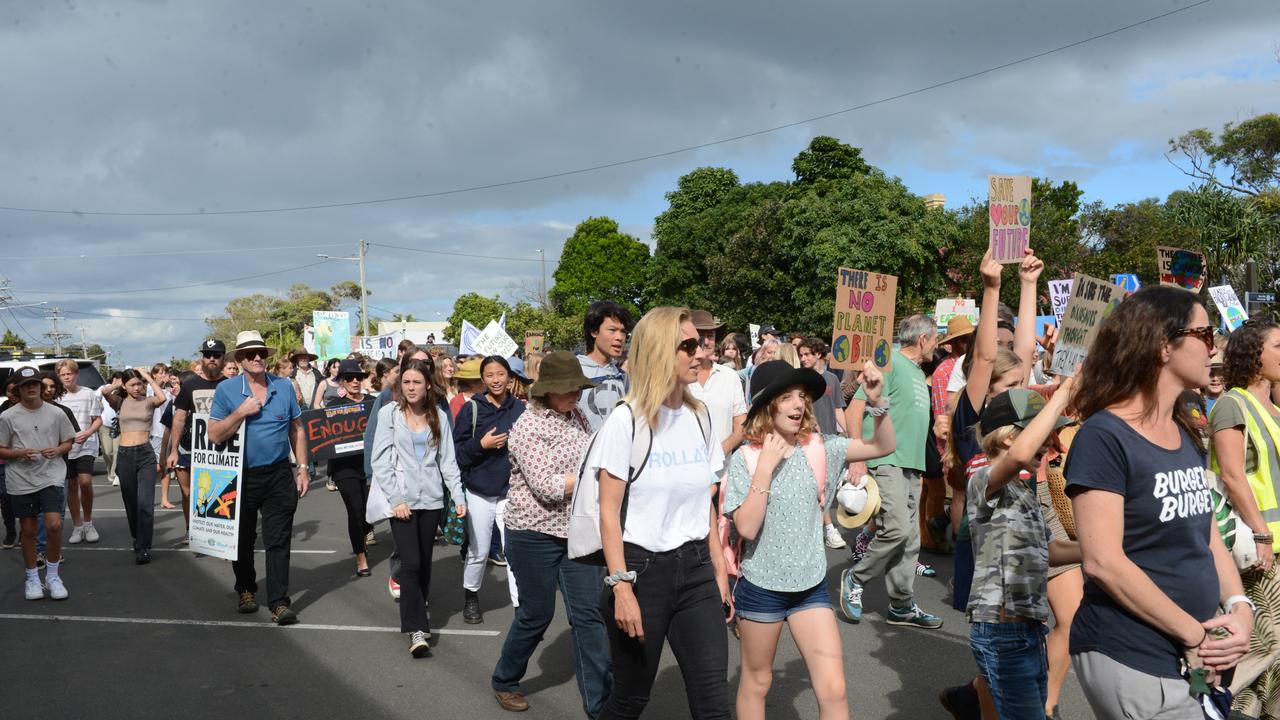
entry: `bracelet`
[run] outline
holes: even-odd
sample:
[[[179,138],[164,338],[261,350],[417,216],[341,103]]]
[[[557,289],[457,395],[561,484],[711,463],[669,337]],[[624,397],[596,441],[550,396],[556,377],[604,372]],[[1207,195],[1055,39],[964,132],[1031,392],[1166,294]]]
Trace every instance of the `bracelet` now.
[[[1222,605],[1226,613],[1231,613],[1235,605],[1242,603],[1248,605],[1256,615],[1257,609],[1255,604],[1251,599],[1244,595],[1235,595],[1227,598]]]
[[[770,494],[770,489],[765,489],[759,488],[753,484],[749,485],[750,492],[751,491],[764,495]]]
[[[611,588],[622,582],[635,584],[638,574],[634,571],[618,571],[604,578],[604,583],[607,587]]]
[[[1188,649],[1195,649],[1201,647],[1205,641],[1209,638],[1209,633],[1208,629],[1204,629],[1204,634],[1201,639],[1196,645],[1192,646],[1188,646]]]
[[[890,403],[887,398],[881,398],[883,405],[866,405],[865,410],[866,414],[872,417],[879,417],[885,415],[890,410]]]
[[[1254,533],[1253,538],[1255,542],[1269,545],[1274,544],[1274,534],[1270,532],[1265,533]]]

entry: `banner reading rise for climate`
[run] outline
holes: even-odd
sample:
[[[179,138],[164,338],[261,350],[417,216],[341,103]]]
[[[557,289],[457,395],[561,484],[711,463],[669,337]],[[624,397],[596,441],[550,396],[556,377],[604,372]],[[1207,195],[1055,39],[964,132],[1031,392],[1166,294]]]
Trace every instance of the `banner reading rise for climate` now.
[[[191,417],[191,479],[189,540],[192,551],[228,560],[236,560],[238,551],[238,530],[240,519],[240,499],[242,476],[244,427],[242,423],[237,433],[222,443],[213,444],[208,431],[210,421],[208,413],[193,413]]]

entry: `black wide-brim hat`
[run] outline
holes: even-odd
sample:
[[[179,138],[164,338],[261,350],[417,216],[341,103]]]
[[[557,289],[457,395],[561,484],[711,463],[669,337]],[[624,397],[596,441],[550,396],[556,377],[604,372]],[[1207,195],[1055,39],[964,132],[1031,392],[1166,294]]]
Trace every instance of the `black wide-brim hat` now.
[[[340,361],[339,365],[338,378],[347,377],[353,377],[366,378],[368,374],[361,365],[358,360],[350,359],[345,359]]]
[[[753,395],[747,418],[748,422],[758,412],[767,409],[772,400],[793,386],[799,385],[803,387],[811,400],[816,401],[826,393],[826,380],[813,369],[795,368],[784,360],[771,360],[758,366],[751,376],[750,383],[753,389],[759,388]]]

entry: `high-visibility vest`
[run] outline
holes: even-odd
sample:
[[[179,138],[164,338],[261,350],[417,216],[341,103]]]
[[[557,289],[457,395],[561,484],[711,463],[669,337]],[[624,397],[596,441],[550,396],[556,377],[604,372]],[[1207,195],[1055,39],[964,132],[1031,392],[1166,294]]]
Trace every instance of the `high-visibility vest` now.
[[[1244,451],[1251,445],[1255,451],[1256,461],[1254,471],[1245,474],[1262,516],[1272,534],[1280,534],[1280,491],[1276,484],[1280,479],[1280,425],[1266,408],[1245,388],[1234,388],[1224,394],[1215,405],[1210,414],[1210,422],[1212,426],[1212,416],[1222,405],[1224,399],[1231,397],[1245,409],[1246,433]],[[1210,469],[1221,476],[1215,449],[1210,447]]]

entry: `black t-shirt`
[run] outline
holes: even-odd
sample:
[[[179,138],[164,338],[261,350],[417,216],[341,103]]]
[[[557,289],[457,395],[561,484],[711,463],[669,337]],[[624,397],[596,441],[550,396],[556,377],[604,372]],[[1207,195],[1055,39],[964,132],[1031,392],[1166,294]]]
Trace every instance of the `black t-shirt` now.
[[[975,456],[982,453],[980,439],[976,426],[980,422],[982,415],[981,410],[975,410],[969,399],[966,391],[962,389],[952,418],[952,433],[954,445],[963,468]]]
[[[335,480],[350,477],[358,477],[362,479],[367,479],[365,472],[365,454],[361,452],[335,457],[329,460],[327,464],[327,474]],[[355,403],[349,398],[344,396],[332,398],[325,407],[333,407]],[[374,399],[373,395],[365,395],[360,402]]]
[[[1065,470],[1068,495],[1095,488],[1124,496],[1123,550],[1130,561],[1136,564],[1174,603],[1201,622],[1215,616],[1219,600],[1218,576],[1209,545],[1214,528],[1211,496],[1204,481],[1205,458],[1184,430],[1180,447],[1173,451],[1154,445],[1115,415],[1105,410],[1092,416],[1081,426],[1068,453]],[[1131,614],[1091,580],[1086,580],[1083,600],[1070,630],[1070,651],[1073,655],[1095,650],[1139,672],[1166,678],[1179,678],[1178,661],[1182,654],[1180,643]]]
[[[222,380],[221,376],[216,380],[208,380],[197,375],[182,383],[179,394],[172,404],[175,409],[186,411],[189,415],[193,413],[208,413],[212,405],[214,394],[217,386]],[[192,425],[189,416],[183,432],[179,440],[180,453],[189,454],[191,449],[191,439],[190,432]]]

